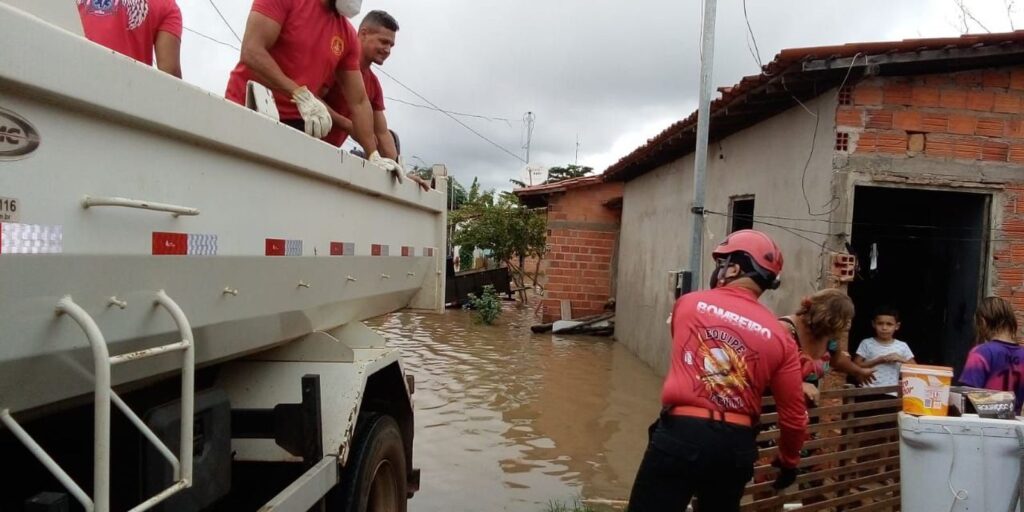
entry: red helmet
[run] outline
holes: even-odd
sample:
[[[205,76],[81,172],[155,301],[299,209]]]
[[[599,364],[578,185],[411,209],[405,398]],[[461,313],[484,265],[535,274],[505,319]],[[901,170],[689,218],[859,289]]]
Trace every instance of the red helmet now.
[[[712,253],[713,258],[718,259],[724,258],[731,254],[742,253],[749,257],[755,268],[756,273],[767,282],[776,281],[783,268],[783,255],[776,243],[764,233],[749,228],[731,233],[720,243]]]

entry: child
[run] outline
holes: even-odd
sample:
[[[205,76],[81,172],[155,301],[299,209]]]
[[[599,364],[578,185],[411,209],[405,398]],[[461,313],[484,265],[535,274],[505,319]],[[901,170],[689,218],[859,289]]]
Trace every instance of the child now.
[[[1013,391],[1016,395],[1015,414],[1019,414],[1024,403],[1024,348],[1015,341],[1018,324],[1011,305],[999,297],[987,297],[980,304],[975,314],[975,324],[978,344],[970,352],[959,380],[963,385],[1001,391]]]
[[[865,386],[874,387],[896,386],[899,381],[900,365],[906,363],[915,363],[914,356],[908,345],[904,342],[894,338],[896,331],[900,328],[899,313],[893,308],[883,306],[876,310],[872,322],[875,333],[875,337],[862,340],[856,352],[855,363],[862,367],[875,369],[875,380]],[[896,392],[888,393],[895,396]]]

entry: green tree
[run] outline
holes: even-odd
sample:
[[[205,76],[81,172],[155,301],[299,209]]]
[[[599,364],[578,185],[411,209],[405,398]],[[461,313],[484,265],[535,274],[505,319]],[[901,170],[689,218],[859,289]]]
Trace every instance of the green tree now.
[[[553,167],[548,170],[548,178],[545,182],[546,184],[558,182],[563,180],[585,176],[593,171],[591,167],[570,164],[560,167]]]
[[[492,258],[505,264],[512,270],[512,278],[519,289],[525,289],[525,271],[522,266],[526,256],[544,253],[546,243],[546,222],[541,213],[524,207],[515,195],[508,192],[496,194],[494,190],[481,191],[478,181],[474,180],[469,190],[466,203],[459,209],[450,213],[449,220],[456,228],[452,237],[452,244],[467,247],[477,247],[489,252]],[[525,300],[525,293],[521,291],[521,297]]]

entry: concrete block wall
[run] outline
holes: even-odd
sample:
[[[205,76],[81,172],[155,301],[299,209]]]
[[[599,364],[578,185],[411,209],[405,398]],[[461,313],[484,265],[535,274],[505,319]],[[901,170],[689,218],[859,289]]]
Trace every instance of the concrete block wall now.
[[[1024,65],[954,73],[903,77],[876,77],[862,81],[846,92],[851,104],[838,106],[836,114],[836,150],[856,156],[866,155],[928,161],[937,168],[953,165],[972,166],[980,180],[985,178],[1003,183],[1003,188],[996,195],[991,252],[991,292],[1011,301],[1020,319],[1024,323],[1024,168],[1017,174],[1015,167],[1024,166]],[[845,133],[846,149],[841,149]]]
[[[592,185],[568,190],[549,199],[547,218],[548,224],[548,251],[541,266],[545,284],[545,296],[541,305],[542,321],[549,322],[560,318],[560,300],[571,300],[573,318],[602,313],[609,298],[614,297],[615,256],[621,214],[619,209],[606,206],[607,201],[623,196],[623,183],[599,183]]]

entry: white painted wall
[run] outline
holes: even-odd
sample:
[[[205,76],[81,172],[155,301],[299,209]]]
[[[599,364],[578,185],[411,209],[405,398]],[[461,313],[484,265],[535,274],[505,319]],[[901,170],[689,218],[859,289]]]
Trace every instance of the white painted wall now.
[[[809,241],[770,224],[775,224],[827,234],[829,215],[809,215],[801,185],[804,166],[811,151],[816,117],[798,106],[711,145],[706,194],[706,209],[727,214],[731,196],[751,194],[755,195],[755,229],[763,230],[775,239],[784,253],[783,285],[779,290],[768,292],[761,300],[780,315],[792,312],[801,298],[818,287],[824,235],[797,231]],[[666,320],[673,302],[671,271],[686,268],[690,252],[693,155],[687,155],[625,184],[618,276],[616,338],[662,375],[667,369],[670,340]],[[810,111],[821,113],[804,184],[812,213],[827,212],[832,206],[824,207],[831,197],[836,101],[835,93],[831,91],[805,104]],[[706,289],[711,265],[710,251],[727,235],[728,220],[725,216],[711,214],[707,216],[703,272],[696,282]],[[762,218],[763,216],[811,219],[800,221]]]

